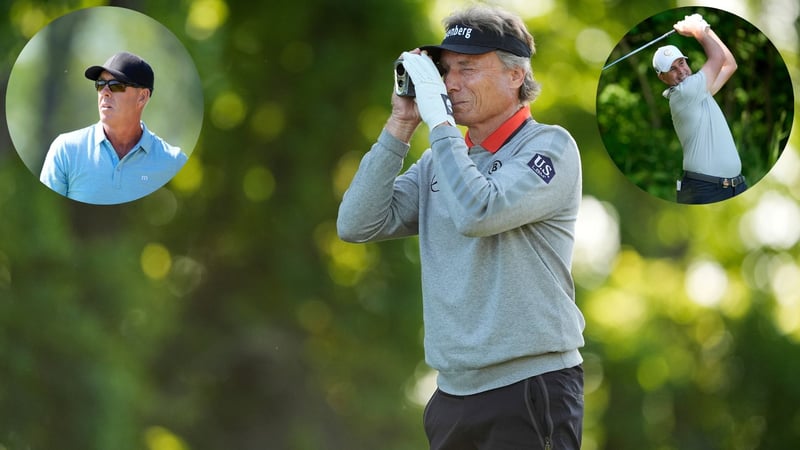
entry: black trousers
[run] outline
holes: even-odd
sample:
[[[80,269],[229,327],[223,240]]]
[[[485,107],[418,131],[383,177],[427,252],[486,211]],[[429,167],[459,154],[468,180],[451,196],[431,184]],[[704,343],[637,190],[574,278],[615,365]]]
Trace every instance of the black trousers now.
[[[424,423],[431,450],[520,450],[525,449],[540,450],[579,450],[581,445],[584,404],[583,397],[583,368],[579,366],[536,376],[502,388],[467,396],[455,396],[437,390],[429,401],[424,414]]]
[[[725,187],[718,182],[712,182],[698,179],[685,175],[681,180],[681,186],[677,193],[677,202],[684,204],[705,204],[717,202],[731,198],[745,191],[748,187],[746,182],[732,186]]]

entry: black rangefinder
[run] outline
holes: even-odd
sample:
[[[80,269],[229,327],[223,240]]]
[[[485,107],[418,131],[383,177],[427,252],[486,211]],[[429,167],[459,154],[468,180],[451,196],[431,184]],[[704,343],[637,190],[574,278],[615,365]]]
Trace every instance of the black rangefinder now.
[[[413,83],[409,75],[402,64],[403,61],[401,57],[394,62],[394,70],[395,92],[398,96],[405,97],[415,97],[415,91]]]

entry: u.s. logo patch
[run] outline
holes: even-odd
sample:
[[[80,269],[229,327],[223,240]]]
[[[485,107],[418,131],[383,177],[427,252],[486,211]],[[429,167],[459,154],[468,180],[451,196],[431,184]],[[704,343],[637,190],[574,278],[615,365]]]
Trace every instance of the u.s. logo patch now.
[[[551,160],[549,157],[536,153],[532,159],[528,163],[528,165],[545,183],[549,184],[554,177],[556,173],[555,169]]]

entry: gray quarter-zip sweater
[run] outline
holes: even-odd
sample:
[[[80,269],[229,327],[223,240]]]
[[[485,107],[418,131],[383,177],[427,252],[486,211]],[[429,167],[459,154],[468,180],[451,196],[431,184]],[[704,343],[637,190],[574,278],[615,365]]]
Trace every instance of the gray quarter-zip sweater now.
[[[363,160],[340,205],[337,226],[341,239],[352,242],[369,242],[418,234],[421,259],[426,362],[438,372],[438,388],[453,395],[468,395],[508,385],[532,376],[581,364],[584,318],[575,303],[571,266],[575,224],[581,197],[581,169],[577,144],[562,127],[540,124],[529,118],[514,130],[494,154],[479,145],[470,149],[456,127],[439,126],[430,132],[431,148],[405,172],[398,176],[409,147],[384,130]]]

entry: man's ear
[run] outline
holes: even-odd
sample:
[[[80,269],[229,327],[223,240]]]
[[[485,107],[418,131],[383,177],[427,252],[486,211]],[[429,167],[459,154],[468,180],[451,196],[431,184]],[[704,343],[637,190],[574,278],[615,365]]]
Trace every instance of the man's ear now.
[[[511,80],[514,87],[521,87],[524,83],[526,73],[524,69],[520,67],[516,67],[511,70]]]
[[[149,101],[150,97],[151,94],[149,89],[145,88],[144,88],[140,90],[138,102],[145,104]]]

